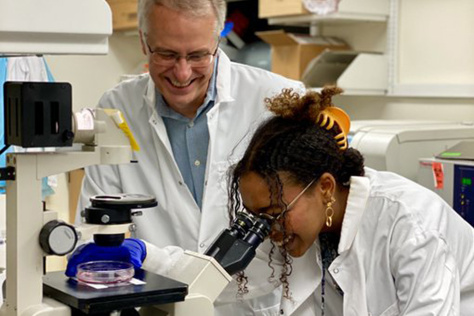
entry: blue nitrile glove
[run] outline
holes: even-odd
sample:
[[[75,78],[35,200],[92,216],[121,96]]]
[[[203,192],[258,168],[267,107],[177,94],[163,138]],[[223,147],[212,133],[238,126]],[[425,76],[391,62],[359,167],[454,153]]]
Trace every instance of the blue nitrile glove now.
[[[69,258],[65,274],[70,277],[75,277],[77,272],[77,266],[82,263],[91,261],[106,260],[121,261],[133,263],[135,269],[140,268],[146,256],[146,248],[145,243],[139,239],[128,238],[130,239],[125,239],[121,246],[113,247],[109,247],[99,246],[94,243],[89,243],[79,246]]]

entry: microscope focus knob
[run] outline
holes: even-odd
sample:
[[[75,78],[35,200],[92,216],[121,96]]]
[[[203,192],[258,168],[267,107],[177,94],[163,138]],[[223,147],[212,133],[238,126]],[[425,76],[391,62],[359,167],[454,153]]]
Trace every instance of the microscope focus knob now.
[[[44,225],[40,233],[40,244],[42,248],[47,254],[54,255],[62,256],[67,254],[74,250],[78,240],[78,236],[74,227],[62,221],[56,220],[52,220]]]

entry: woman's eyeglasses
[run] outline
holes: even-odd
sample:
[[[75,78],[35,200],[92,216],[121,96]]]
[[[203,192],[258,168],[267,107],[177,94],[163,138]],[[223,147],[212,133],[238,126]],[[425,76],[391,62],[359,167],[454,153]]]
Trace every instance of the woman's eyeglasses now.
[[[283,230],[283,226],[280,222],[280,221],[284,216],[287,212],[289,212],[299,199],[311,186],[315,181],[317,179],[313,179],[292,201],[288,204],[286,206],[282,212],[276,216],[265,213],[255,214],[254,215],[258,217],[266,220],[270,222],[272,226],[272,228],[278,231],[282,232]]]

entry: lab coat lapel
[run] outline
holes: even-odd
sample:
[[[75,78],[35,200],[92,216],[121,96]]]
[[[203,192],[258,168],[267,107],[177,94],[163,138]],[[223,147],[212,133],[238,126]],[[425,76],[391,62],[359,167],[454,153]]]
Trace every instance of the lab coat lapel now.
[[[156,95],[155,88],[153,80],[149,76],[149,79],[145,94],[144,95],[144,101],[147,106],[149,115],[149,123],[154,131],[156,136],[161,142],[166,149],[168,154],[172,156],[172,150],[170,142],[167,133],[166,128],[162,119],[157,113],[155,103],[156,105]],[[160,146],[155,149],[159,150]],[[156,144],[156,137],[154,137],[155,141]]]
[[[350,189],[343,221],[341,231],[341,236],[338,248],[338,253],[341,254],[348,250],[351,247],[360,226],[360,222],[365,210],[370,191],[370,183],[369,178],[357,176],[350,177]]]
[[[214,227],[220,227],[220,223],[228,221],[228,217],[227,212],[215,212],[215,208],[209,208],[208,205],[218,205],[225,203],[226,191],[221,192],[217,191],[215,182],[220,182],[215,177],[216,172],[223,175],[227,170],[229,166],[228,164],[216,166],[212,163],[222,161],[222,149],[216,147],[216,141],[219,133],[226,129],[226,123],[219,117],[222,107],[231,106],[234,99],[231,95],[231,68],[230,61],[223,51],[219,50],[219,57],[216,69],[217,73],[216,82],[216,87],[217,91],[215,104],[207,113],[207,120],[209,135],[209,141],[208,154],[206,166],[206,184],[204,190],[202,205],[200,240],[207,244],[213,241],[217,232]],[[211,170],[211,168],[223,168],[223,170]],[[213,188],[212,192],[209,188]]]
[[[216,105],[218,105],[222,102],[231,102],[235,101],[231,94],[232,87],[231,68],[231,61],[223,51],[219,49],[219,58],[217,66],[217,77],[216,84],[217,92],[216,101]]]
[[[317,259],[317,255],[320,251],[317,244],[315,242],[302,257],[296,258],[293,259],[292,268],[293,273],[288,278],[291,294],[291,299],[282,299],[282,307],[285,315],[290,315],[305,301],[312,295],[320,284],[321,276],[321,270],[317,268],[318,266]]]
[[[366,292],[366,272],[362,260],[364,256],[350,251],[360,226],[360,222],[365,210],[365,208],[370,191],[370,183],[368,178],[364,177],[351,177],[350,193],[349,194],[341,232],[341,239],[338,248],[339,255],[330,266],[329,271],[344,293],[344,316],[355,316],[368,315],[368,310]]]

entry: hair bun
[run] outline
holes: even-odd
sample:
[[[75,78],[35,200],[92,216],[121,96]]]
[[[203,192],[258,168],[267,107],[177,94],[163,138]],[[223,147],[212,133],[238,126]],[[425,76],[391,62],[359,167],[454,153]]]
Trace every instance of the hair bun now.
[[[357,175],[364,176],[364,158],[361,153],[357,150],[349,146],[343,153],[343,159],[344,159],[342,171],[340,175],[342,179],[339,179],[341,183],[347,183],[352,175]]]

